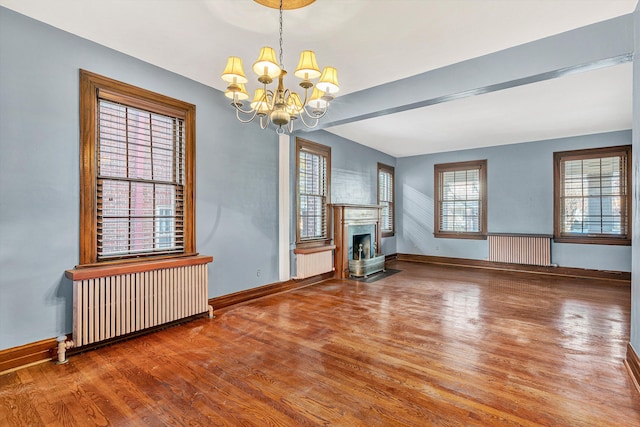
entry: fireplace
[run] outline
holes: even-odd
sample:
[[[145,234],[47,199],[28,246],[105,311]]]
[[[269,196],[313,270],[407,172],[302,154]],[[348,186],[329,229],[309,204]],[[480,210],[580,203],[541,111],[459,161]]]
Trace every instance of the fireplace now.
[[[372,243],[371,234],[359,234],[353,236],[352,240],[352,244],[350,248],[350,253],[353,253],[353,256],[349,259],[355,260],[359,260],[371,258],[373,252],[371,249]]]
[[[347,224],[347,232],[345,246],[348,251],[348,260],[355,260],[369,258],[375,255],[376,249],[376,225],[373,223],[369,224]],[[361,251],[359,251],[359,245],[362,245]]]
[[[380,220],[380,206],[374,205],[332,205],[334,213],[334,242],[336,247],[334,261],[337,278],[359,277],[365,277],[384,270],[385,255],[377,253],[381,243]]]

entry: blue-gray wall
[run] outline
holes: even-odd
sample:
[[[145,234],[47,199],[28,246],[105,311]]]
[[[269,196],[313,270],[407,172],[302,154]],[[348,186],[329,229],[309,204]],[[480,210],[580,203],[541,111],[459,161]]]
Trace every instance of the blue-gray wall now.
[[[397,160],[396,179],[400,232],[397,236],[397,252],[402,253],[484,260],[488,255],[488,245],[486,240],[434,238],[434,164],[473,160],[487,159],[488,217],[488,232],[516,233],[553,234],[553,152],[607,146],[626,145],[631,143],[631,130],[609,133],[558,139],[402,158]],[[620,246],[570,244],[553,243],[552,248],[552,262],[561,266],[603,270],[631,271],[631,247]]]
[[[238,124],[222,92],[54,28],[0,7],[0,350],[57,336],[71,331],[71,283],[63,273],[77,264],[79,255],[79,68],[196,104],[196,246],[200,253],[214,256],[215,262],[209,266],[209,296],[214,297],[278,281],[278,138],[274,131],[261,131],[257,125]],[[344,149],[322,137],[309,136],[311,140],[334,145],[335,191],[341,195],[354,194],[365,182],[367,189],[366,202],[374,202],[376,160],[392,160],[387,156],[351,142]],[[342,151],[354,153],[352,162],[341,162]]]
[[[633,78],[633,145],[632,149],[633,163],[633,212],[632,231],[633,235],[632,242],[633,253],[632,270],[632,286],[631,319],[630,344],[635,349],[636,354],[640,355],[640,61],[634,61]],[[635,52],[640,52],[640,2],[639,2],[634,13],[634,32]]]
[[[314,142],[331,147],[331,203],[368,204],[377,204],[377,170],[378,162],[395,168],[396,158],[371,149],[347,139],[335,135],[325,131],[315,131],[311,132],[298,132],[292,137],[291,146],[291,209],[291,219],[296,217],[295,174],[296,161],[295,154],[295,136]],[[396,236],[382,238],[382,246],[379,252],[385,254],[396,254]],[[295,220],[292,220],[292,242],[295,242]]]
[[[52,337],[71,330],[71,283],[64,276],[64,271],[78,264],[79,242],[79,98],[78,70],[82,68],[115,79],[192,103],[197,106],[196,157],[196,217],[197,247],[200,253],[215,256],[215,262],[210,267],[210,297],[277,280],[277,139],[274,134],[236,123],[220,92],[146,63],[61,31],[0,7],[0,239],[0,349]],[[259,280],[253,272],[259,267],[263,273]]]

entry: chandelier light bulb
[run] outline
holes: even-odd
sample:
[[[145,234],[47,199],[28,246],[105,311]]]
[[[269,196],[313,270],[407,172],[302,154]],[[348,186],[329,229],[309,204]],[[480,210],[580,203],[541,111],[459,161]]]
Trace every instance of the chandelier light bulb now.
[[[274,78],[276,78],[281,74],[281,69],[277,62],[274,49],[270,47],[263,47],[260,52],[258,59],[253,65],[253,71],[259,76],[260,83],[270,84]],[[265,82],[261,82],[260,78],[264,78]]]

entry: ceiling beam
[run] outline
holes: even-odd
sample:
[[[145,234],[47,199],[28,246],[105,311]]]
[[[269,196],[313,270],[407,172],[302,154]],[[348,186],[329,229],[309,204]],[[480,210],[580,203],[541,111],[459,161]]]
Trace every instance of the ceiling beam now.
[[[457,63],[407,78],[336,98],[325,118],[314,130],[323,129],[367,119],[496,91],[632,61],[634,47],[632,13],[490,54]]]

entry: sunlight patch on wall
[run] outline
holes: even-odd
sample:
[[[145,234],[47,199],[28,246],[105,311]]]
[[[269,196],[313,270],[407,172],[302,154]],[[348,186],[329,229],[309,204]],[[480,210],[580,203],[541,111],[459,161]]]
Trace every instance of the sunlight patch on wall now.
[[[420,192],[414,188],[405,184],[403,187],[403,199],[402,230],[403,238],[410,242],[423,253],[428,253],[430,248],[427,242],[432,237],[434,220],[434,200],[430,197]]]

